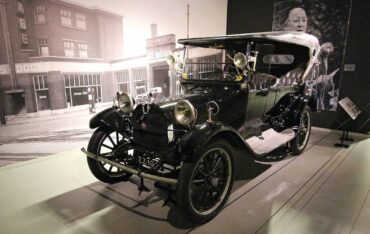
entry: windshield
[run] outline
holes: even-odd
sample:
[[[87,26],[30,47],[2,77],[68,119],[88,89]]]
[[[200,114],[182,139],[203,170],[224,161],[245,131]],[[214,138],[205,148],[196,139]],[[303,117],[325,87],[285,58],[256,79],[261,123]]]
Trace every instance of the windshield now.
[[[236,70],[233,64],[233,57],[236,52],[223,49],[210,48],[194,47],[187,47],[184,53],[185,53],[184,68],[183,66],[182,78],[192,80],[212,80],[227,81],[234,80],[239,71]]]

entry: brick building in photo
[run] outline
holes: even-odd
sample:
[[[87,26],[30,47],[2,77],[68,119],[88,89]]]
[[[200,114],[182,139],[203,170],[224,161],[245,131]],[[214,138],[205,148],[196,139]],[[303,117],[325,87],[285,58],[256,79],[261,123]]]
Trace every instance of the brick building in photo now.
[[[88,7],[65,0],[0,0],[0,99],[0,109],[8,115],[16,114],[20,111],[35,112],[48,109],[55,110],[88,103],[88,90],[94,88],[97,102],[111,101],[116,89],[114,75],[110,68],[110,61],[122,58],[123,50],[123,28],[122,24],[123,16],[106,10],[94,7]]]
[[[160,87],[164,96],[171,96],[179,93],[179,88],[173,73],[167,64],[166,59],[169,54],[182,54],[183,49],[176,48],[176,34],[157,35],[157,24],[151,24],[151,37],[146,42],[146,54],[129,58],[123,58],[123,16],[107,10],[95,7],[89,7],[66,0],[0,0],[0,117],[6,115],[13,115],[26,112],[30,113],[45,110],[57,110],[89,103],[89,92],[94,91],[96,102],[111,102],[117,91],[127,92],[134,97],[145,95],[154,87]]]

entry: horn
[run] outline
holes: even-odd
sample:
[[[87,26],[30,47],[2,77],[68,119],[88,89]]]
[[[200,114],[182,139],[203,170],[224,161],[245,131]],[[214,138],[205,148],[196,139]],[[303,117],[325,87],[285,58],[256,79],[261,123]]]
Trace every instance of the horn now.
[[[239,52],[240,53],[235,54],[235,55],[233,59],[235,66],[241,69],[244,69],[247,63],[246,58],[246,56],[245,55]]]

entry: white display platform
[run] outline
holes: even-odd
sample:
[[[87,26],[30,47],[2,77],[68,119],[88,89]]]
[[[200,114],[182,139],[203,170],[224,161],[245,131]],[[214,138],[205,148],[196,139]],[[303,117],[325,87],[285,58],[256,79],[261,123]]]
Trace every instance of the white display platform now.
[[[90,174],[85,158],[78,149],[47,157],[11,165],[0,169],[0,233],[213,233],[347,233],[351,232],[370,233],[370,169],[370,139],[360,135],[355,136],[357,142],[346,149],[332,147],[341,133],[332,133],[328,130],[313,128],[308,150],[298,157],[280,157],[276,155],[239,173],[229,200],[225,207],[217,217],[204,225],[196,227],[185,221],[179,212],[171,205],[161,208],[166,195],[164,192],[153,187],[153,183],[149,181],[145,184],[153,191],[139,195],[136,184],[128,183],[109,185],[99,182]]]

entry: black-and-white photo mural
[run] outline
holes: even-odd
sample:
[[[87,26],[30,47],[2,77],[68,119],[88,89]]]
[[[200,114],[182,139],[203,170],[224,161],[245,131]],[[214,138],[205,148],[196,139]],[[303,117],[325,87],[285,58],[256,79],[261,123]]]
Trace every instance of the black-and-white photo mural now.
[[[323,110],[335,111],[337,107],[341,74],[341,68],[343,59],[351,5],[351,0],[328,0],[324,1],[318,0],[274,0],[274,7],[272,29],[274,31],[302,31],[313,35],[318,38],[322,48],[319,58],[320,64],[318,69],[319,73],[318,78],[311,83],[315,95],[317,100],[318,109]]]

